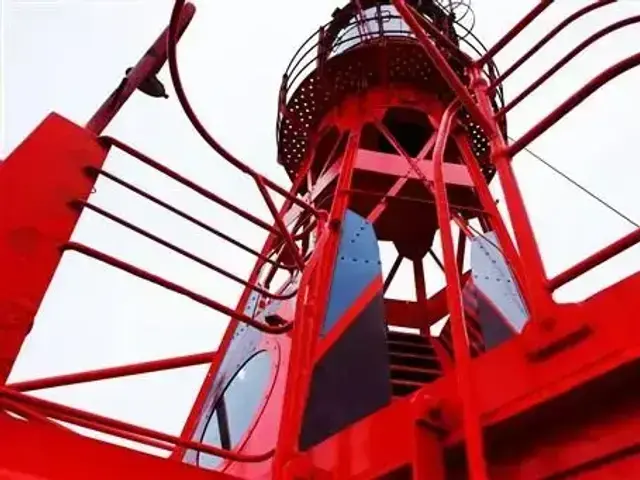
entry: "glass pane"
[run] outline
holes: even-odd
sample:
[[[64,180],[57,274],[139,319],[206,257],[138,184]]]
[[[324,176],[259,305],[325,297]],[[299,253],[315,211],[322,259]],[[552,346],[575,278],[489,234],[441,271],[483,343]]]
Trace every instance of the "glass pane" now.
[[[252,426],[256,413],[263,403],[271,374],[271,360],[268,352],[262,351],[251,358],[238,372],[225,392],[224,395],[227,412],[231,448],[235,448],[243,438],[248,429]]]
[[[217,411],[214,411],[211,416],[208,422],[201,440],[202,443],[213,446],[222,448],[220,431]],[[222,459],[213,455],[204,453],[198,453],[197,464],[202,467],[210,469],[213,469],[221,463]]]
[[[223,445],[224,448],[233,450],[244,437],[248,430],[252,426],[259,409],[263,404],[271,375],[271,361],[270,354],[266,351],[261,351],[249,359],[238,371],[228,385],[223,395],[229,439],[229,445]],[[218,405],[207,426],[201,442],[221,447],[221,435],[219,422],[223,420],[223,416],[217,416],[220,405]],[[202,453],[198,459],[198,465],[207,468],[216,468],[221,462],[221,458],[212,455]]]

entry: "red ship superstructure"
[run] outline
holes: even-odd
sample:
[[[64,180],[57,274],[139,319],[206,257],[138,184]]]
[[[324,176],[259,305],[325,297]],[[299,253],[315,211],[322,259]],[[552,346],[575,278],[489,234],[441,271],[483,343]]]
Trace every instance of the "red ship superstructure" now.
[[[639,53],[605,69],[518,139],[508,142],[507,113],[584,49],[611,32],[640,21],[636,16],[610,25],[582,42],[515,99],[506,103],[501,89],[505,79],[573,22],[615,2],[602,0],[575,10],[501,74],[492,59],[554,2],[542,1],[488,50],[460,21],[469,4],[429,0],[355,0],[341,8],[299,48],[285,72],[278,99],[278,160],[293,182],[287,191],[226,151],[198,120],[183,88],[176,58],[176,44],[196,12],[193,5],[176,0],[170,25],[84,127],[52,114],[1,164],[0,183],[0,217],[0,395],[0,477],[11,479],[193,478],[282,479],[550,479],[635,478],[640,475],[635,423],[639,419],[640,333],[635,317],[640,275],[632,275],[578,303],[558,303],[552,292],[640,241],[640,228],[552,279],[547,274],[510,161],[601,86],[640,63]],[[9,384],[5,383],[62,255],[84,255],[227,315],[231,320],[218,351]],[[256,185],[273,218],[269,222],[170,169],[121,140],[101,134],[135,90],[157,97],[167,96],[156,75],[167,59],[177,99],[203,140]],[[40,399],[29,391],[199,364],[211,366],[181,435],[177,437]],[[245,287],[235,306],[203,295],[84,244],[69,241],[79,217],[87,209]],[[219,238],[257,258],[254,269],[246,280],[92,203],[90,195],[97,178],[104,178]],[[261,252],[107,170],[103,161],[115,148],[268,233]],[[168,451],[166,459],[87,438],[66,428],[68,423]],[[415,301],[388,299],[387,290],[403,261],[412,265]],[[445,274],[446,286],[436,294],[426,295],[427,257]],[[381,243],[392,244],[399,254],[389,272],[382,272]],[[509,218],[503,219],[488,186],[500,182]]]

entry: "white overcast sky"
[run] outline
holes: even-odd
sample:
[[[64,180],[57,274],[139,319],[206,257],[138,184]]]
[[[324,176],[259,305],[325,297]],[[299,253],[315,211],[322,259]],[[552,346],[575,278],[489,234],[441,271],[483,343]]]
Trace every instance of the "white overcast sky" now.
[[[4,158],[49,112],[55,111],[82,125],[168,22],[172,0],[1,0],[1,77],[0,158]],[[201,119],[226,147],[259,171],[286,186],[289,182],[275,160],[275,121],[277,93],[283,70],[301,42],[343,2],[324,0],[223,1],[203,0],[178,52],[185,87]],[[216,349],[227,320],[189,301],[75,254],[65,256],[11,377],[17,380]],[[532,145],[533,150],[639,222],[637,184],[640,174],[637,146],[640,73],[632,71],[615,80]],[[172,99],[159,100],[136,94],[107,132],[131,144],[206,187],[268,219],[268,215],[254,186],[208,149],[192,129],[175,101],[166,69],[160,73]],[[547,267],[552,276],[632,229],[627,224],[523,152],[516,160],[516,168]],[[179,432],[207,368],[195,368],[52,390],[40,394],[55,400],[172,433]],[[234,306],[240,289],[217,275],[87,213],[74,234],[74,238]],[[237,273],[247,275],[253,259],[212,236],[120,190],[106,180],[98,182],[94,202]],[[640,26],[631,26],[600,41],[510,114],[510,136],[518,137],[581,85],[608,66],[638,50]],[[264,233],[123,155],[111,154],[105,167],[259,249]],[[591,32],[625,16],[640,13],[640,1],[624,0],[582,19],[536,56],[508,81],[505,89],[508,100]],[[537,1],[475,0],[476,34],[490,46]],[[640,251],[632,250],[561,291],[561,299],[579,300],[640,267]],[[569,13],[586,3],[575,0],[560,0],[496,59],[501,70]],[[397,298],[414,298],[400,280],[390,292]],[[426,273],[432,292],[439,274]]]

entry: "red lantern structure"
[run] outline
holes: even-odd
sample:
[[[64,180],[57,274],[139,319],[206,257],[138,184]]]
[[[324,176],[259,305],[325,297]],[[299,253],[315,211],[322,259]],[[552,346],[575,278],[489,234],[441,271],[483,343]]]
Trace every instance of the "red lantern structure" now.
[[[585,40],[509,104],[504,104],[501,83],[569,24],[613,2],[601,0],[580,9],[555,27],[507,70],[499,74],[492,58],[553,3],[543,0],[488,51],[461,27],[451,5],[433,0],[357,0],[334,12],[333,18],[302,45],[285,72],[280,92],[277,130],[279,159],[294,185],[287,192],[227,152],[199,122],[182,87],[176,60],[176,43],[194,15],[194,6],[176,0],[170,25],[84,128],[52,113],[2,164],[0,181],[0,219],[0,407],[0,477],[14,479],[190,478],[287,479],[550,479],[635,478],[640,475],[637,438],[640,331],[635,314],[640,278],[637,273],[579,303],[558,304],[552,297],[553,291],[640,241],[639,229],[552,279],[547,277],[510,159],[601,86],[640,63],[640,53],[615,64],[580,89],[523,136],[507,143],[507,113],[577,54],[608,33],[638,21],[638,16],[613,24]],[[158,361],[9,384],[5,382],[61,257],[73,251],[184,296],[232,318],[218,351]],[[101,133],[135,89],[160,98],[166,92],[155,76],[167,59],[177,97],[198,133],[225,159],[254,180],[273,217],[273,225],[176,173],[121,141]],[[180,438],[35,398],[28,391],[198,364],[212,364]],[[85,245],[68,241],[80,215],[87,208],[246,287],[236,306],[230,307]],[[258,260],[247,281],[91,203],[88,197],[98,176],[107,179],[252,254]],[[106,170],[102,164],[110,149],[118,149],[269,233],[260,253]],[[159,458],[80,436],[65,425],[72,424],[166,450],[168,458]],[[417,302],[386,299],[385,293],[402,260],[412,262]],[[430,256],[438,233],[447,287],[430,297],[425,292],[424,258]],[[502,185],[513,233],[509,233],[487,186],[493,178]],[[387,276],[381,270],[379,242],[392,242],[400,254]],[[449,318],[438,337],[430,334],[432,325]],[[463,270],[464,249],[470,249],[471,269]],[[278,209],[272,198],[273,191],[286,199]]]

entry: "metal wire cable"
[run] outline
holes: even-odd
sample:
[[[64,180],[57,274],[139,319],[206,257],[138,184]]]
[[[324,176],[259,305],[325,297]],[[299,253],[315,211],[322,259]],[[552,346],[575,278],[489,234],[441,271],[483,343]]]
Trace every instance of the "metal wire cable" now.
[[[529,148],[525,147],[524,150],[537,160],[554,172],[591,197],[605,207],[629,223],[639,229],[640,225],[609,203],[585,187],[551,164],[539,155],[534,152]],[[512,142],[515,139],[508,137]]]

